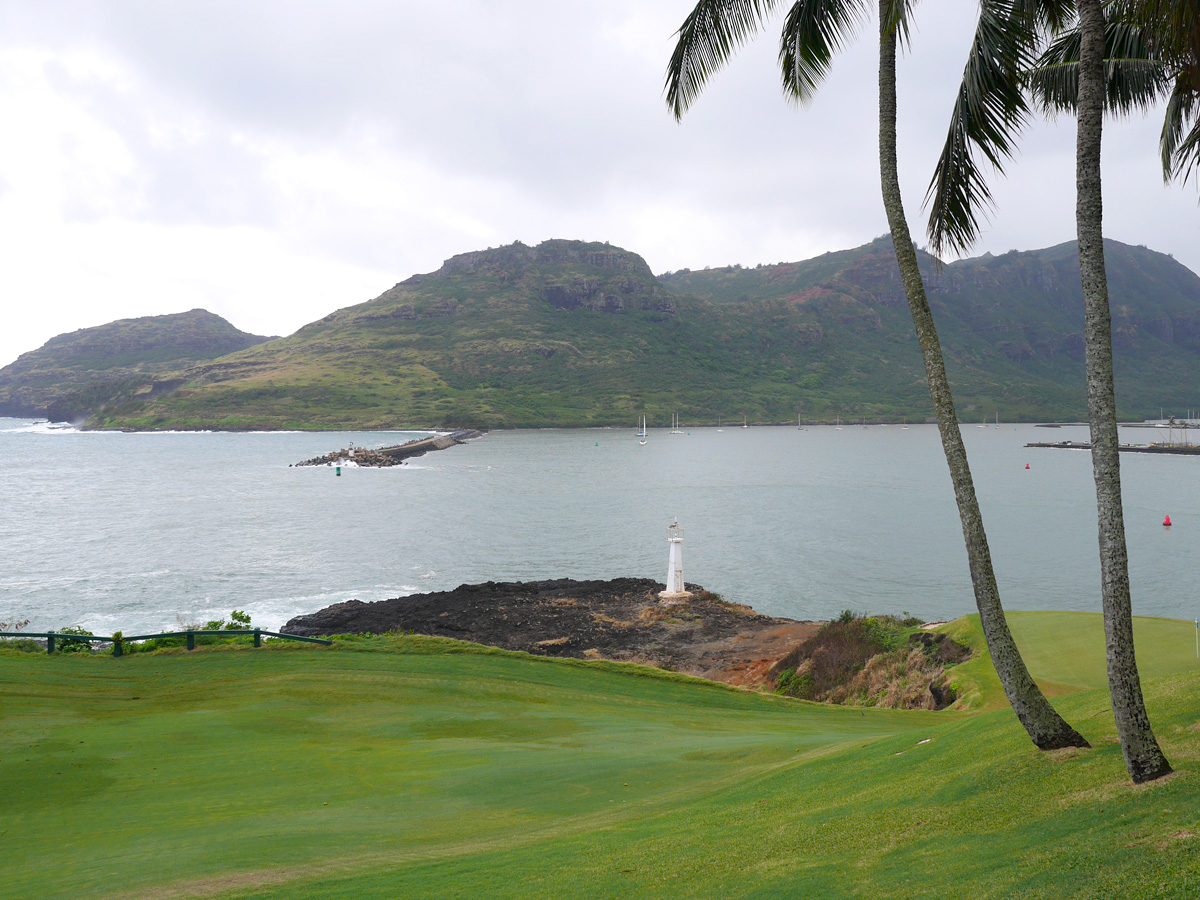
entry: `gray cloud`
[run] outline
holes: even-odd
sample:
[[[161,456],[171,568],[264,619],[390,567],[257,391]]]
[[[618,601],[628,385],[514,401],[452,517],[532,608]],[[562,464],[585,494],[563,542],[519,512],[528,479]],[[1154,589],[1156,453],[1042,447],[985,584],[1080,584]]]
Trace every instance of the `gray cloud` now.
[[[278,232],[302,254],[322,254],[396,278],[435,267],[444,256],[490,244],[559,236],[609,240],[644,254],[655,269],[788,260],[868,240],[886,230],[879,194],[875,142],[875,39],[870,25],[840,58],[812,106],[796,111],[782,99],[774,66],[778,23],[744,48],[678,125],[662,103],[662,80],[674,30],[691,4],[575,3],[539,0],[362,1],[334,8],[328,2],[100,0],[10,0],[0,12],[3,46],[90,53],[123,66],[128,81],[95,80],[62,67],[47,74],[56,88],[118,134],[133,164],[102,193],[89,189],[85,165],[65,215],[86,223],[114,215],[164,225],[248,226]],[[900,69],[900,169],[913,235],[923,234],[922,199],[941,143],[975,15],[975,4],[929,0],[917,6],[917,29]],[[1112,124],[1106,133],[1106,231],[1110,236],[1167,251],[1200,270],[1194,189],[1162,188],[1155,161],[1156,121]],[[1046,246],[1073,238],[1073,122],[1032,127],[997,191],[998,205],[977,252]],[[335,158],[381,175],[377,198],[360,186],[305,183],[296,165]],[[280,175],[280,153],[293,168]]]

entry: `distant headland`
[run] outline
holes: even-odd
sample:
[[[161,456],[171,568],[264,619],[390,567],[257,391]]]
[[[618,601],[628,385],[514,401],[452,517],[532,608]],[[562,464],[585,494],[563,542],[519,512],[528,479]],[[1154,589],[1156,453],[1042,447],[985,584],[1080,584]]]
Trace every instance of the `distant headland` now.
[[[204,310],[116,322],[59,336],[0,370],[0,415],[43,416],[103,430],[354,430],[631,426],[645,414],[653,427],[677,418],[688,426],[725,423],[921,422],[930,416],[924,373],[888,237],[801,262],[653,274],[641,256],[606,243],[551,239],[534,247],[518,243],[451,257],[435,272],[408,277],[372,301],[344,307],[280,339],[249,335]],[[1085,418],[1081,290],[1074,242],[1043,249],[941,263],[929,254],[919,254],[963,421],[1070,421]],[[1107,240],[1120,413],[1126,419],[1148,418],[1164,406],[1177,412],[1195,402],[1191,386],[1200,364],[1200,277],[1163,253]]]

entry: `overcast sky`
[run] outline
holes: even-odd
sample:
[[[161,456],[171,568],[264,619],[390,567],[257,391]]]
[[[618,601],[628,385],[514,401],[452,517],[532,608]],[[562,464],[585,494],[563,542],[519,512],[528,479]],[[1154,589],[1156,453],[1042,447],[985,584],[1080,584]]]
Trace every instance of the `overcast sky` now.
[[[841,58],[812,106],[796,110],[782,98],[774,65],[778,20],[721,72],[680,125],[669,116],[662,99],[663,70],[690,0],[610,0],[604,4],[553,0],[278,0],[0,0],[0,232],[0,366],[56,334],[121,318],[207,308],[254,334],[285,334],[340,307],[370,299],[410,274],[435,270],[448,255],[522,240],[530,245],[552,237],[607,241],[641,254],[656,273],[679,268],[792,261],[863,243],[887,231],[877,184],[875,38],[869,27]],[[961,0],[923,0],[911,50],[900,64],[900,167],[913,235],[924,231],[922,203],[962,68],[977,5]],[[1166,252],[1200,272],[1200,212],[1195,185],[1164,187],[1155,156],[1160,114],[1105,127],[1105,235]],[[1074,238],[1074,121],[1065,119],[1031,129],[998,192],[998,206],[976,252],[1040,248]]]

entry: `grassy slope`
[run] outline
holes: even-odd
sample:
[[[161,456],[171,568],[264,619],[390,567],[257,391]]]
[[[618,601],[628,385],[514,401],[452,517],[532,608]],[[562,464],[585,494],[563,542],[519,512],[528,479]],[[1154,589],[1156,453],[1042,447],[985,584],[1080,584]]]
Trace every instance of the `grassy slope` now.
[[[1103,619],[1100,613],[1068,612],[1008,612],[1007,617],[1010,628],[1030,670],[1049,696],[1107,688]],[[1144,681],[1197,670],[1200,666],[1196,657],[1195,628],[1192,622],[1161,618],[1135,617],[1135,641],[1140,675]],[[978,651],[974,658],[954,670],[955,684],[968,707],[994,709],[1005,705],[1002,691],[990,660],[977,615],[962,617],[942,629]]]
[[[0,654],[0,791],[0,836],[16,865],[0,883],[0,896],[475,897],[583,896],[706,897],[1178,897],[1183,878],[1200,885],[1200,785],[1188,771],[1200,755],[1200,668],[1176,652],[1163,664],[1187,670],[1147,683],[1151,712],[1166,752],[1183,772],[1168,782],[1137,790],[1127,785],[1103,691],[1077,693],[1056,701],[1096,747],[1055,759],[1034,752],[1006,709],[977,716],[827,708],[744,693],[668,675],[632,676],[628,667],[535,659],[496,651],[444,652],[463,645],[410,637],[315,649],[84,659]],[[1085,684],[1095,681],[1095,663],[1069,668],[1047,640],[1062,630],[1027,613],[1013,619],[1035,672]],[[45,877],[44,868],[70,867],[63,880]]]

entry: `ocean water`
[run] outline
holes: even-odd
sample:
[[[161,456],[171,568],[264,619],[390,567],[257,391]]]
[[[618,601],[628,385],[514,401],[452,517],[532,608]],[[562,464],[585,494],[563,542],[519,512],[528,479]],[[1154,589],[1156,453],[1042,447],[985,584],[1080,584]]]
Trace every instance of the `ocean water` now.
[[[483,581],[666,575],[666,527],[676,516],[685,531],[685,578],[766,613],[804,619],[828,618],[841,611],[910,612],[932,621],[952,618],[974,609],[959,523],[934,426],[686,429],[680,436],[652,428],[644,447],[629,430],[556,430],[501,432],[389,469],[292,468],[289,464],[349,445],[381,446],[409,439],[414,433],[92,433],[26,420],[0,419],[0,621],[30,619],[29,631],[80,624],[98,633],[156,631],[247,610],[256,625],[275,629],[291,617],[351,598],[369,601]],[[1084,452],[1024,448],[1026,441],[1086,439],[1085,429],[966,425],[964,431],[1004,602],[1008,609],[1099,610],[1099,580],[1090,456]],[[1200,458],[1124,455],[1122,459],[1135,614],[1189,618],[1200,615],[1200,599],[1192,590],[1200,532]],[[1123,432],[1122,440],[1146,442],[1150,431]]]

